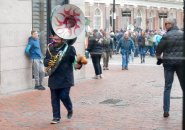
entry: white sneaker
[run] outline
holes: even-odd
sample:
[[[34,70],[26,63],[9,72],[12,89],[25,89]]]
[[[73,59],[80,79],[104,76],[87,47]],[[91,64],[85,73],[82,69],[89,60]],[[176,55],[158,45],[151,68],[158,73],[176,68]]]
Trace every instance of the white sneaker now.
[[[99,78],[102,79],[104,77],[101,75],[99,75]]]
[[[100,77],[97,75],[91,78],[95,79],[98,79]]]
[[[55,118],[49,123],[52,124],[56,124],[60,122],[60,120],[61,119]]]

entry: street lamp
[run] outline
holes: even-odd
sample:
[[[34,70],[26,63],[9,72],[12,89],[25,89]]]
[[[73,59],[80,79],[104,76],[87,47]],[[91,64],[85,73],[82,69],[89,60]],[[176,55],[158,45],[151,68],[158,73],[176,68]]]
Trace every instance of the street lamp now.
[[[47,0],[47,45],[49,42],[49,37],[51,33],[50,31],[51,29],[50,17],[51,13],[51,0]]]
[[[184,72],[183,70],[184,77],[183,75],[184,79],[183,81],[184,81],[182,88],[183,90],[183,121],[182,122],[183,126],[182,130],[185,130],[185,71],[185,67],[184,68],[183,66]],[[183,44],[184,46],[183,45],[183,50],[184,54],[183,57],[185,57],[185,43]],[[184,8],[184,15],[185,13],[185,2],[184,0],[184,5],[183,10]],[[184,28],[185,26],[185,15],[184,17]],[[184,34],[184,37],[183,38],[185,42],[185,32]],[[185,66],[185,61],[184,59],[184,67]]]
[[[115,34],[115,22],[116,18],[115,7],[115,0],[113,0],[113,31]]]

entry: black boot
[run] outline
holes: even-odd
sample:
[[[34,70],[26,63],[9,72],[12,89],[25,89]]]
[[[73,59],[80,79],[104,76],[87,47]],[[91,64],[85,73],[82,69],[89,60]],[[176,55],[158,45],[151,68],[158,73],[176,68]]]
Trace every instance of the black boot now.
[[[143,58],[141,56],[141,63],[143,63]]]
[[[68,111],[67,118],[70,119],[72,118],[73,112],[74,111]]]
[[[45,87],[41,86],[43,85],[36,86],[38,85],[35,85],[35,89],[40,90],[45,90]]]
[[[143,63],[145,63],[145,59],[143,59]]]
[[[164,119],[165,118],[169,117],[169,112],[164,112],[163,115]]]

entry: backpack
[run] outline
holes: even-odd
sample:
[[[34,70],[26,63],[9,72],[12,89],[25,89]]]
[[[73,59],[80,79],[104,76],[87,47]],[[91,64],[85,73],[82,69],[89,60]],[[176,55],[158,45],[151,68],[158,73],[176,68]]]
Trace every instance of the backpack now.
[[[141,46],[145,46],[145,38],[143,36],[139,36],[138,39],[138,45]]]
[[[30,57],[31,53],[31,45],[28,43],[25,49],[25,52],[28,57]]]

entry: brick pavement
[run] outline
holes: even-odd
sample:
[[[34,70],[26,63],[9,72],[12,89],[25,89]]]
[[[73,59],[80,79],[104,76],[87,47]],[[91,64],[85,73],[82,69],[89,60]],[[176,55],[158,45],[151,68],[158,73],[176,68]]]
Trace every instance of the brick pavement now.
[[[181,130],[182,106],[182,93],[176,75],[174,81],[171,98],[171,107],[170,116],[167,120],[163,118],[162,104],[163,86],[164,82],[163,77],[163,68],[160,66],[151,66],[146,64],[142,65],[136,63],[129,66],[129,71],[122,71],[119,62],[119,55],[111,60],[110,70],[104,71],[103,72],[104,79],[96,80],[91,79],[94,73],[91,62],[86,67],[87,76],[86,80],[76,83],[75,87],[72,88],[71,95],[74,107],[74,116],[70,121],[66,117],[67,113],[63,106],[61,107],[62,115],[62,121],[60,124],[52,125],[49,124],[52,117],[50,101],[50,94],[48,89],[45,91],[30,90],[23,92],[0,96],[0,130]],[[137,58],[135,62],[139,61]]]

